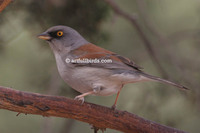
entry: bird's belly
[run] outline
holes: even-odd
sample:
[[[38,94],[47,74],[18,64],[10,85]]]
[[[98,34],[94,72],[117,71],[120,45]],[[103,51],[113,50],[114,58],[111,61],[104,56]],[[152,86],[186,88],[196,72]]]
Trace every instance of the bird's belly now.
[[[106,96],[111,95],[117,93],[121,86],[122,86],[121,82],[119,82],[109,79],[110,75],[111,75],[110,71],[108,71],[104,69],[99,68],[83,67],[75,67],[77,68],[71,69],[69,67],[69,71],[65,71],[65,72],[61,74],[61,76],[69,86],[70,86],[74,89],[82,93],[85,93],[90,91],[94,91],[97,92],[93,95]],[[98,87],[102,88],[99,90],[95,90],[95,88],[99,88]]]
[[[81,93],[85,93],[91,91],[95,91],[94,89],[99,86],[102,88],[100,91],[96,91],[97,92],[93,95],[106,96],[111,95],[117,93],[120,88],[121,88],[122,84],[120,81],[117,81],[110,78],[112,74],[112,72],[106,69],[101,68],[83,67],[75,67],[69,66],[72,64],[67,64],[64,62],[63,61],[59,55],[55,53],[55,56],[58,69],[60,75],[65,82],[71,87],[77,91]]]

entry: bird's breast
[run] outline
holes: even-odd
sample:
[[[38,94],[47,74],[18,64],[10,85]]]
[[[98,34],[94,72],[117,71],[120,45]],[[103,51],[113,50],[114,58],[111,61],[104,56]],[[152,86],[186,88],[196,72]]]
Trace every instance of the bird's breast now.
[[[122,82],[111,79],[112,72],[110,70],[103,68],[99,68],[84,66],[74,66],[68,62],[68,63],[65,62],[59,54],[55,53],[56,62],[59,73],[63,80],[71,87],[81,93],[85,93],[91,91],[92,91],[97,87],[103,88],[98,92],[94,95],[100,95],[104,96],[111,95],[117,93],[121,86],[121,83]]]

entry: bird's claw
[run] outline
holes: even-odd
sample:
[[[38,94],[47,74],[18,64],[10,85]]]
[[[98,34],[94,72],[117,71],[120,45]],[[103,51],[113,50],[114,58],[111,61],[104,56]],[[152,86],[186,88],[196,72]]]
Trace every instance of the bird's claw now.
[[[81,101],[81,104],[85,103],[84,102],[84,97],[80,96],[77,96],[73,99],[76,100]]]
[[[117,109],[116,108],[116,105],[115,104],[110,108],[113,110]]]

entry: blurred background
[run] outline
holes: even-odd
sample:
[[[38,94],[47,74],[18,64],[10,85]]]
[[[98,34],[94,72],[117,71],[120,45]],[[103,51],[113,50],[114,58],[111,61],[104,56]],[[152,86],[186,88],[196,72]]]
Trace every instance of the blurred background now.
[[[5,86],[20,90],[45,94],[58,95],[73,98],[79,94],[71,88],[59,77],[55,62],[54,56],[46,42],[38,39],[37,35],[54,25],[66,25],[72,27],[78,31],[91,42],[131,59],[144,68],[144,71],[150,74],[166,78],[191,88],[191,90],[184,92],[174,87],[152,82],[138,83],[126,85],[121,92],[116,109],[127,111],[156,122],[192,133],[200,133],[200,88],[200,30],[199,26],[200,22],[200,1],[196,0],[183,0],[179,1],[169,0],[124,0],[126,1],[118,0],[115,1],[122,11],[132,16],[137,25],[134,24],[127,19],[113,11],[110,5],[103,0],[16,0],[5,9],[0,15],[0,86]],[[41,116],[20,114],[17,118],[16,113],[5,110],[0,110],[0,132],[3,133],[37,133],[61,133],[94,132],[90,128],[89,124],[69,119],[51,117],[47,118]],[[110,107],[114,102],[116,95],[106,97],[88,96],[85,101]],[[110,133],[116,133],[117,131],[106,129]],[[137,32],[139,27],[141,32]]]

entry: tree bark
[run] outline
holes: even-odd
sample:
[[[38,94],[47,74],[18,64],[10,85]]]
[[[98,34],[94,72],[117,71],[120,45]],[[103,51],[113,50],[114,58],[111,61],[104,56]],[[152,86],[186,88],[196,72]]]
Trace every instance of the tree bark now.
[[[124,111],[114,110],[110,108],[85,102],[86,103],[81,104],[81,102],[64,97],[60,96],[54,96],[31,93],[15,90],[5,87],[0,87],[0,109],[4,109],[16,112],[28,114],[33,114],[45,116],[53,116],[58,117],[69,118],[77,120],[91,124],[97,127],[102,129],[109,128],[128,133],[182,133],[186,133],[186,132],[159,124],[152,121],[146,120],[134,114],[128,113],[130,112]]]
[[[11,0],[0,0],[0,11],[1,13],[4,9],[5,8],[9,5],[7,4],[11,4],[9,3],[13,1]]]

